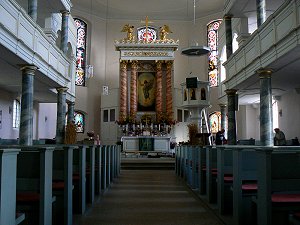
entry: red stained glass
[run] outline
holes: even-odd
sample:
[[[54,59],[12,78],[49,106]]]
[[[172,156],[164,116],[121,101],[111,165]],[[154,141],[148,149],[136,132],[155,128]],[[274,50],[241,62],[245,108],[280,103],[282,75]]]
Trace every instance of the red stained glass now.
[[[85,75],[86,55],[86,34],[87,26],[85,22],[77,18],[74,19],[74,20],[77,27],[77,37],[76,56],[76,69],[75,80],[75,84],[79,86],[85,86]]]

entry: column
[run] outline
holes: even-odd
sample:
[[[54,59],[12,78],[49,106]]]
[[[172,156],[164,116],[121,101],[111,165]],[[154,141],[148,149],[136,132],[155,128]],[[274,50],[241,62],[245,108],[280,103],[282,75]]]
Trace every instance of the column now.
[[[232,15],[226,15],[224,16],[225,24],[226,41],[226,49],[227,59],[231,56],[233,51],[232,44],[232,27],[231,23]]]
[[[236,100],[236,94],[237,90],[235,89],[228,89],[224,92],[227,94],[228,100],[228,133],[227,131],[228,139],[228,144],[231,145],[236,145],[236,114],[235,110]]]
[[[173,61],[168,61],[167,63],[166,80],[166,111],[169,120],[173,120],[173,103],[172,86],[172,75]]]
[[[271,79],[272,70],[268,69],[261,69],[257,71],[260,79],[260,137],[261,145],[266,146],[273,146],[273,122],[272,101]]]
[[[220,108],[221,116],[221,129],[227,130],[226,129],[226,105],[224,104],[219,104]]]
[[[37,67],[33,65],[26,65],[21,68],[22,74],[22,87],[21,108],[20,127],[19,134],[19,138],[20,142],[18,142],[22,145],[32,145],[33,141],[33,92],[34,76],[35,72],[37,69]]]
[[[68,12],[70,11],[65,10],[60,12],[62,13],[62,19],[61,36],[61,49],[66,55],[68,48],[67,49],[68,40],[68,18],[70,13]]]
[[[69,89],[65,87],[60,87],[62,88],[57,88],[57,118],[56,137],[56,144],[63,144],[64,142],[65,129],[66,103],[66,91]]]
[[[126,118],[127,114],[127,61],[121,61],[120,65],[121,69],[120,74],[120,103],[119,120],[121,121]]]
[[[68,105],[68,110],[67,119],[67,123],[75,122],[74,113],[74,108],[75,102],[69,102],[67,103]]]
[[[161,115],[162,111],[162,63],[161,61],[157,61],[156,66],[156,114],[158,118]]]
[[[137,109],[137,61],[133,61],[131,67],[131,75],[130,92],[130,115],[136,115]]]
[[[256,0],[257,17],[257,27],[259,28],[266,20],[266,1],[264,0]]]
[[[37,0],[29,0],[28,3],[28,13],[31,18],[36,22],[37,22]]]

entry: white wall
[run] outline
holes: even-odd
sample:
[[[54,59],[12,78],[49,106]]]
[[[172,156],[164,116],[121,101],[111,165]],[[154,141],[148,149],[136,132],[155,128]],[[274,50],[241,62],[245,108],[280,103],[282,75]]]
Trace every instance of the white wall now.
[[[56,128],[57,108],[57,104],[55,103],[39,103],[36,110],[37,112],[37,120],[36,120],[38,124],[36,132],[37,133],[36,138],[37,139],[51,139],[55,138],[56,134]]]
[[[11,93],[0,90],[0,97],[1,95],[0,102],[0,109],[2,112],[2,125],[0,129],[0,138],[5,139],[14,139],[18,138],[19,134],[19,129],[17,129],[13,128],[13,121],[12,123],[13,115],[13,110],[12,112],[13,107],[13,103],[14,97]],[[10,110],[11,108],[11,112]]]

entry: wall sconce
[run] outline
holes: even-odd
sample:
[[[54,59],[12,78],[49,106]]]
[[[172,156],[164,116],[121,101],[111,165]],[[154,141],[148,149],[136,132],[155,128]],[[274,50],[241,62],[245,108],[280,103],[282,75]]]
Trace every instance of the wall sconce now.
[[[48,119],[46,115],[45,117],[45,121],[46,123]]]
[[[10,105],[9,107],[8,111],[9,109],[9,114],[12,114],[12,107]]]
[[[281,108],[278,112],[280,117],[282,117],[282,110]]]

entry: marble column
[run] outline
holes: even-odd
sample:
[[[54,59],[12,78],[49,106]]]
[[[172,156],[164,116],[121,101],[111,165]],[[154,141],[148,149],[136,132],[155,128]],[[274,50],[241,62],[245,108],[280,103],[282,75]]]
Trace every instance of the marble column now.
[[[229,89],[225,90],[225,92],[227,94],[228,100],[228,130],[227,132],[228,138],[227,138],[229,146],[230,145],[236,145],[236,113],[235,109],[236,101],[236,94],[237,90],[235,89]]]
[[[63,144],[64,142],[65,129],[66,109],[66,91],[69,89],[66,87],[60,87],[62,88],[57,88],[57,117],[56,136],[56,144]]]
[[[127,114],[127,91],[128,93],[127,86],[127,61],[121,61],[120,66],[120,103],[119,120],[121,121],[126,118]]]
[[[221,129],[227,130],[226,129],[226,105],[224,104],[219,104],[220,108],[221,116]]]
[[[37,0],[28,0],[28,13],[31,18],[36,22],[37,22]]]
[[[37,67],[33,65],[26,65],[21,68],[22,74],[22,87],[21,108],[20,126],[19,135],[19,144],[24,145],[32,145],[33,143],[33,96],[34,78],[35,72],[37,69]]]
[[[131,75],[130,92],[130,115],[136,115],[137,109],[137,61],[133,61],[131,67]]]
[[[266,20],[266,0],[256,0],[257,17],[257,27],[259,28]]]
[[[167,63],[166,80],[166,112],[168,116],[169,120],[173,120],[173,103],[172,86],[172,75],[173,61],[168,61]]]
[[[232,21],[232,16],[230,15],[225,15],[224,17],[225,25],[226,41],[226,49],[227,59],[231,56],[233,52],[232,41],[233,40],[232,35],[232,24],[231,19]]]
[[[266,146],[273,146],[273,122],[272,101],[272,95],[271,78],[272,70],[268,69],[261,69],[257,71],[260,79],[260,137],[261,145]]]
[[[68,102],[67,104],[68,106],[67,123],[75,122],[74,114],[74,110],[75,102]]]
[[[157,61],[156,66],[156,114],[158,118],[161,114],[163,109],[162,108],[162,61]]]
[[[66,54],[68,49],[68,45],[67,47],[68,41],[68,20],[70,12],[66,10],[62,10],[64,11],[61,11],[62,15],[62,19],[61,34],[61,50]]]

